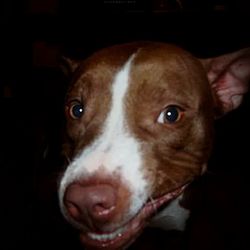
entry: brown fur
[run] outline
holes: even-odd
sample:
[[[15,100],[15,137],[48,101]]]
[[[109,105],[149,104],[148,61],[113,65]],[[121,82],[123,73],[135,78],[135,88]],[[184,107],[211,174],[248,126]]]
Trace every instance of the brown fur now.
[[[75,70],[66,98],[66,105],[65,109],[67,120],[67,129],[68,142],[70,142],[71,146],[65,144],[65,153],[70,159],[74,156],[87,145],[89,145],[98,135],[108,112],[109,111],[111,95],[110,91],[113,80],[115,74],[126,61],[134,50],[133,46],[128,46],[128,48],[121,51],[119,46],[114,46],[111,51],[105,50],[96,53],[82,63],[78,62],[77,70],[74,63],[71,70]],[[85,109],[84,116],[79,120],[73,120],[69,118],[68,113],[70,102],[73,100],[78,100],[84,105]],[[83,138],[84,135],[84,140],[79,140],[79,138]],[[86,130],[88,130],[86,134]]]
[[[148,171],[147,176],[152,179],[154,189],[153,196],[159,196],[176,188],[182,184],[190,181],[201,173],[201,169],[208,159],[211,146],[211,141],[212,135],[211,126],[213,121],[212,98],[208,82],[205,73],[201,69],[199,62],[186,52],[173,46],[156,44],[158,45],[141,49],[134,60],[131,69],[130,87],[127,98],[127,106],[129,123],[134,134],[142,143],[142,150],[145,156],[145,169]],[[184,114],[180,121],[175,124],[161,124],[157,123],[157,117],[167,106],[172,104],[180,106],[184,110]]]

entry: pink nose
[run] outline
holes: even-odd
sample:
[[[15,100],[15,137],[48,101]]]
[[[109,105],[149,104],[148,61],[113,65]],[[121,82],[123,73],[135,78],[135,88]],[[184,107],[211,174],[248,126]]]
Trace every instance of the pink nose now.
[[[76,221],[82,224],[88,225],[90,227],[98,227],[99,224],[103,224],[108,221],[111,220],[114,215],[117,201],[117,194],[116,190],[112,185],[106,184],[96,184],[86,185],[78,183],[73,183],[67,188],[65,196],[65,202],[66,208],[70,216]]]

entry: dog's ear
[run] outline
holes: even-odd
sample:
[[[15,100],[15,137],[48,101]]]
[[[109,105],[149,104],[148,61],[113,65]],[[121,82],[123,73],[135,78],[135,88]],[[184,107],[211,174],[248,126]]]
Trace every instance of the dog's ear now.
[[[79,66],[81,62],[82,61],[78,60],[72,59],[68,57],[62,56],[60,62],[60,67],[65,76],[69,77],[69,79]]]
[[[218,116],[225,114],[230,111],[237,108],[241,104],[243,97],[243,95],[247,92],[250,79],[250,48],[246,48],[232,53],[213,58],[205,59],[200,59],[201,62],[206,70],[208,79],[214,96],[215,104],[215,108]]]

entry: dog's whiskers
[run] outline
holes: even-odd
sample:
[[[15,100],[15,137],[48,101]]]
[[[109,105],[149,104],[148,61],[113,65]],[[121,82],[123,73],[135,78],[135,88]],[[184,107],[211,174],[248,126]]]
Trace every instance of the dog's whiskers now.
[[[174,185],[178,185],[178,182],[174,180],[174,179],[170,177],[166,174],[165,173],[165,177],[169,179]]]
[[[69,163],[70,165],[71,161],[67,154],[65,154],[65,158],[67,162],[68,165]]]
[[[150,194],[149,199],[151,203],[155,213],[157,212],[157,207],[154,201],[154,199]]]

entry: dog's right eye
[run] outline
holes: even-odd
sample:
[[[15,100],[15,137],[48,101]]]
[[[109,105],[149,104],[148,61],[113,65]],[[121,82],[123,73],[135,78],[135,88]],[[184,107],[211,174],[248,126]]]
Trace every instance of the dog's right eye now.
[[[82,103],[78,101],[72,101],[68,106],[68,112],[71,118],[76,119],[80,119],[82,116],[84,112],[84,107]]]

